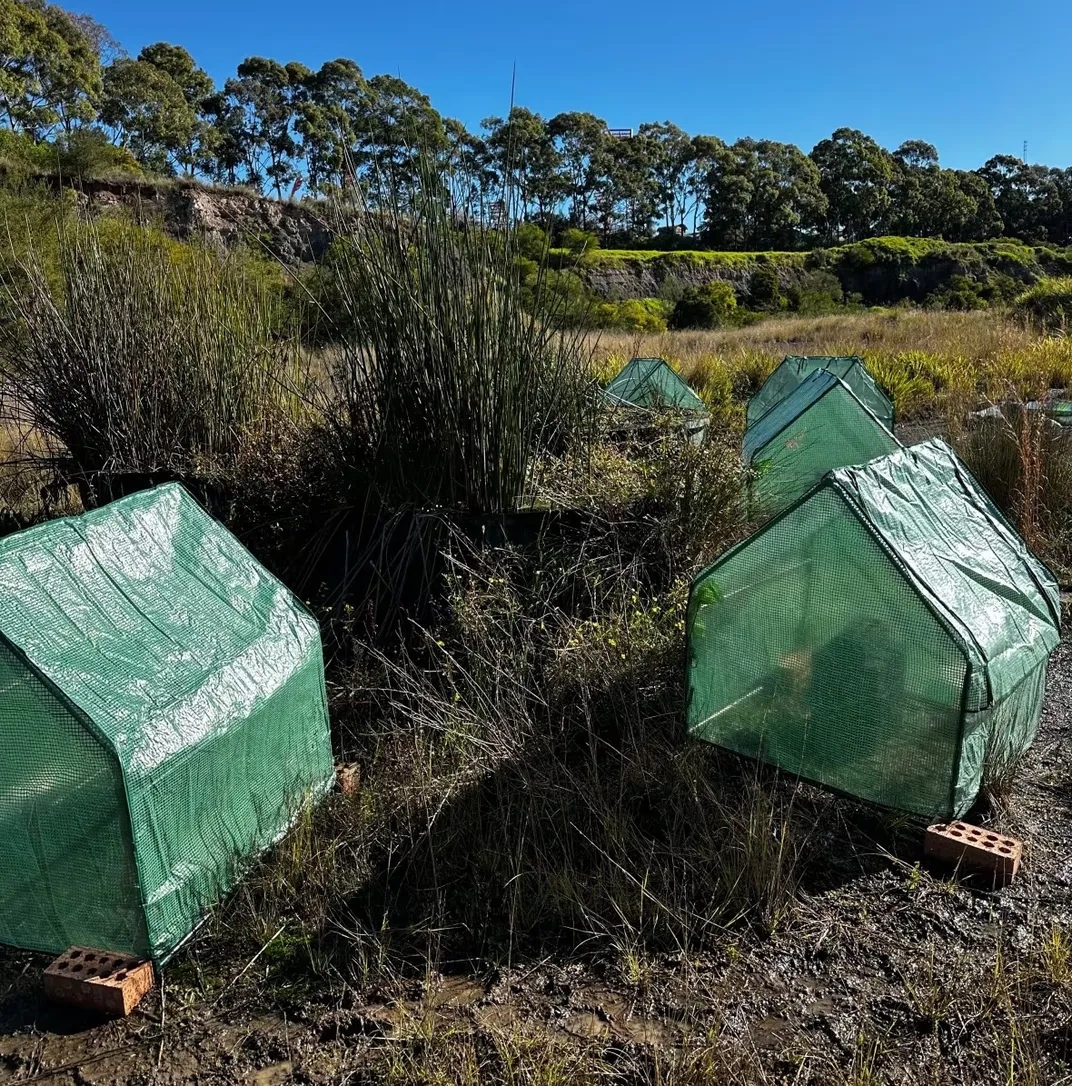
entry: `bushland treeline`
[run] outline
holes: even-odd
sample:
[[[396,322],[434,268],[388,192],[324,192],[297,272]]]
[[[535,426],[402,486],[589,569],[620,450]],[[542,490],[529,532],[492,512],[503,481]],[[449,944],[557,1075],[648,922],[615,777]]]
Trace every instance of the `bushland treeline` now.
[[[724,250],[799,250],[888,234],[940,237],[950,241],[980,241],[1004,236],[1058,245],[1072,243],[1072,170],[1029,164],[1009,155],[995,155],[977,170],[946,169],[932,144],[912,139],[890,152],[861,131],[841,127],[807,153],[792,144],[748,137],[729,144],[712,134],[690,135],[669,121],[641,123],[630,138],[612,134],[603,118],[574,110],[546,118],[522,106],[484,120],[478,133],[439,113],[425,94],[393,75],[366,76],[352,59],[334,58],[315,71],[302,64],[251,56],[219,87],[183,47],[159,41],[128,57],[100,23],[39,0],[0,0],[0,116],[6,126],[0,151],[7,159],[82,175],[125,169],[245,185],[279,197],[328,195],[364,174],[394,192],[413,184],[418,153],[432,153],[466,180],[456,198],[485,212],[510,181],[523,215],[556,233],[567,227],[595,233],[604,247],[703,247]]]

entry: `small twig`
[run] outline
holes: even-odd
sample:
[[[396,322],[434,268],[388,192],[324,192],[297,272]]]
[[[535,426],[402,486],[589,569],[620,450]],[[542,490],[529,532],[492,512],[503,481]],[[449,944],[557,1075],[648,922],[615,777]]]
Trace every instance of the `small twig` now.
[[[209,1009],[210,1013],[216,1008],[223,997],[253,965],[283,931],[287,925],[286,920],[278,929],[263,945],[236,976],[226,985]]]
[[[161,1032],[160,1045],[158,1051],[156,1065],[158,1069],[161,1066],[165,1043],[166,1011],[166,984],[162,974],[160,980],[161,1004],[161,1016],[160,1020]]]
[[[79,1070],[86,1065],[98,1062],[142,1047],[155,1041],[157,1037],[150,1037],[136,1041],[132,1044],[110,1049],[79,1060],[37,1073],[28,1078],[19,1080],[21,1086],[26,1086],[30,1083],[41,1081],[60,1075]]]
[[[15,987],[29,969],[32,962],[28,961],[27,962],[16,978],[5,990],[3,994],[4,999]]]

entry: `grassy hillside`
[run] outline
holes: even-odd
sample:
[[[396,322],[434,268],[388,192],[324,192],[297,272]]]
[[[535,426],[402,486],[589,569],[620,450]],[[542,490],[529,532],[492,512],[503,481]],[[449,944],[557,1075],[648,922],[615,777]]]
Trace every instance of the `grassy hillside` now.
[[[967,309],[1008,301],[1042,277],[1066,275],[1072,268],[1072,250],[1033,246],[1009,239],[977,243],[951,243],[936,239],[889,236],[812,252],[668,252],[637,250],[598,250],[579,256],[559,253],[564,264],[572,265],[594,293],[608,300],[663,298],[680,286],[699,287],[718,279],[730,282],[741,299],[747,296],[750,280],[759,267],[774,267],[784,290],[805,282],[811,273],[825,272],[835,276],[845,297],[865,305],[893,305],[904,301]]]

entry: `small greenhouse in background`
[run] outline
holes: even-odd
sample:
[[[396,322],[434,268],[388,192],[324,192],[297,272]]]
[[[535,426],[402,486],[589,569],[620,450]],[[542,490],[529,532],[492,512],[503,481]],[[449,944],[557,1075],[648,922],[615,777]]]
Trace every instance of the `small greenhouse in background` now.
[[[264,849],[280,838],[306,806],[328,791],[334,778],[319,627],[303,606],[179,486],[171,484],[131,496],[81,516],[53,521],[0,540],[0,942],[55,954],[76,944],[161,960],[173,952]]]
[[[606,403],[615,407],[655,410],[669,408],[685,411],[707,414],[706,404],[687,383],[663,358],[632,358],[604,388],[603,393]]]
[[[681,422],[680,430],[692,442],[697,443],[703,440],[709,421],[709,411],[703,400],[663,358],[632,358],[602,390],[603,400],[608,407],[618,410],[631,417],[630,428],[649,420],[654,416],[668,413],[679,416]]]
[[[861,799],[932,818],[962,817],[980,790],[987,761],[1008,765],[1032,743],[1037,731],[1049,655],[1059,642],[1060,600],[1054,577],[1031,553],[948,447],[937,439],[855,467],[840,468],[694,580],[689,605],[688,727],[692,735]]]
[[[816,370],[746,429],[743,442],[743,461],[751,469],[750,500],[753,515],[762,518],[771,516],[806,493],[831,469],[865,462],[893,452],[901,446],[883,422],[857,398],[849,386],[828,370]]]
[[[892,432],[894,424],[894,405],[879,388],[859,357],[787,356],[771,374],[760,389],[748,402],[745,422],[750,427],[781,400],[788,396],[814,372],[824,370],[841,379],[864,405]]]

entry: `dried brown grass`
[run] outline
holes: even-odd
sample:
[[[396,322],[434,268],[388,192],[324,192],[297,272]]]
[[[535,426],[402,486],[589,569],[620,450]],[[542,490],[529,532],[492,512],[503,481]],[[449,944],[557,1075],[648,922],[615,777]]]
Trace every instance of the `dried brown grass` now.
[[[1000,313],[893,310],[858,314],[768,320],[745,328],[665,333],[647,336],[603,335],[596,351],[598,376],[611,376],[627,358],[639,355],[664,357],[717,409],[747,401],[785,355],[858,355],[893,402],[900,420],[942,414],[954,423],[977,403],[1015,397],[1034,398],[1047,389],[1072,386],[1072,339],[1043,337]]]
[[[767,355],[775,362],[787,354],[837,355],[862,353],[891,354],[913,351],[962,356],[979,360],[998,357],[1004,352],[1027,349],[1039,337],[1025,326],[988,311],[962,312],[914,310],[893,310],[881,312],[767,320],[747,327],[637,335],[607,332],[600,336],[598,356],[656,356],[675,360],[686,374],[712,356],[731,360],[757,354]]]

